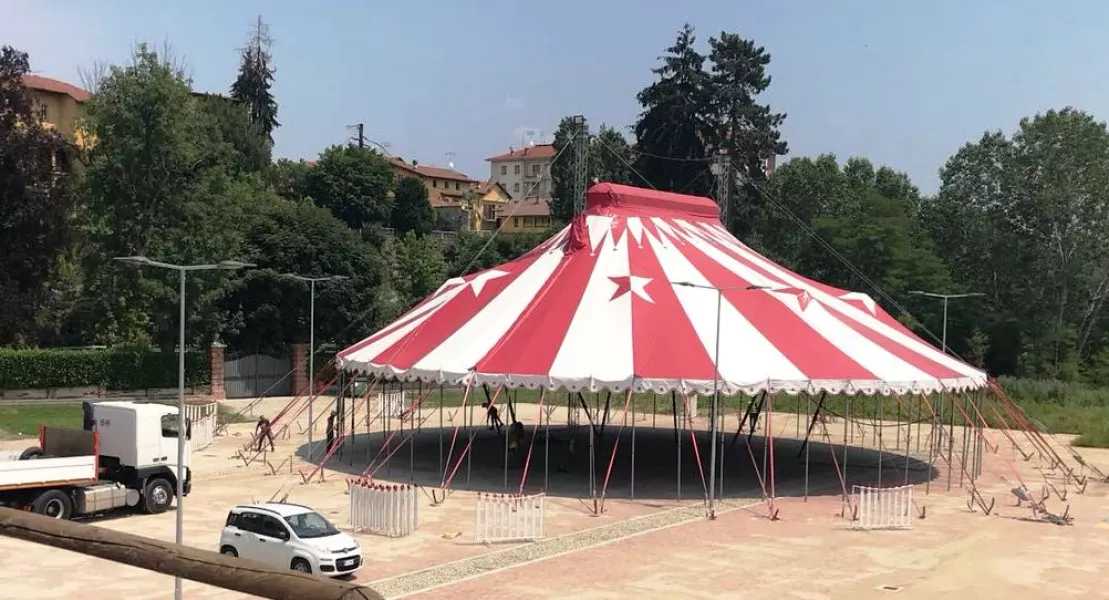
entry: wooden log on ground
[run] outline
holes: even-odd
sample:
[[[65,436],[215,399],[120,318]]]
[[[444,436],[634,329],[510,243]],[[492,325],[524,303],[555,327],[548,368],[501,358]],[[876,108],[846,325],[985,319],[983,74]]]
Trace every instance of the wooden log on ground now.
[[[98,527],[45,517],[37,514],[0,507],[0,535],[37,543],[247,594],[275,600],[383,600],[382,596],[369,588],[346,582],[284,570],[277,570],[257,562],[222,555],[213,552]]]

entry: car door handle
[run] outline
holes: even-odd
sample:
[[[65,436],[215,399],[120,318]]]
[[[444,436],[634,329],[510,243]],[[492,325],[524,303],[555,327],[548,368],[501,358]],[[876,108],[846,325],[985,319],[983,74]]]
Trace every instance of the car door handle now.
[[[234,537],[241,537],[241,534],[239,533],[233,533]]]

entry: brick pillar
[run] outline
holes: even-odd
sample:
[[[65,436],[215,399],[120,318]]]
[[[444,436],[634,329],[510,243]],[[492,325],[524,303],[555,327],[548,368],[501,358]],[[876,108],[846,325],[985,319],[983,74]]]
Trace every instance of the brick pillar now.
[[[224,373],[225,353],[225,346],[218,342],[211,344],[209,351],[210,369],[210,390],[211,399],[217,401],[225,399],[225,377]]]
[[[295,396],[304,395],[308,393],[308,343],[295,343],[291,345],[292,354],[291,357],[292,369],[292,391]]]

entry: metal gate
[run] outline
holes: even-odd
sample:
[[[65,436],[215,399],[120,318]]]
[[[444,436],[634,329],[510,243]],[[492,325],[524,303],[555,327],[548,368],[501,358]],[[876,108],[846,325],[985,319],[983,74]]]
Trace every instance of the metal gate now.
[[[225,394],[227,398],[257,398],[263,396],[287,396],[292,394],[291,361],[287,358],[277,358],[262,354],[254,354],[226,361],[224,365],[224,380]]]

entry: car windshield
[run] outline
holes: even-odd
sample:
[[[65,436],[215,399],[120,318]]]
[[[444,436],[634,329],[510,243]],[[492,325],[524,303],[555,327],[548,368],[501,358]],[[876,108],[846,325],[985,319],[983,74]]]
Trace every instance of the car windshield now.
[[[297,537],[302,538],[315,538],[331,536],[340,533],[327,519],[318,513],[313,512],[286,517],[286,521]]]

